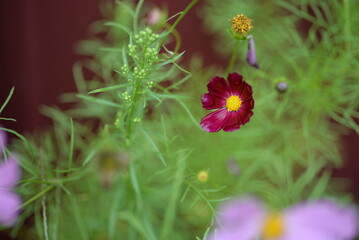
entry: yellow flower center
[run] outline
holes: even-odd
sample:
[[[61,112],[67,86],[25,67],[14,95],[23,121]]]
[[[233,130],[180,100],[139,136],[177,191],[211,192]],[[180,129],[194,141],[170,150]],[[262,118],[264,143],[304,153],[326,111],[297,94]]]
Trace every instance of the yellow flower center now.
[[[241,34],[244,35],[250,30],[253,28],[252,24],[252,20],[247,17],[246,16],[242,14],[238,14],[238,15],[234,17],[231,19],[231,23],[232,29],[236,32]]]
[[[233,95],[228,98],[227,98],[226,102],[226,106],[228,110],[228,112],[233,111],[237,111],[241,106],[242,102],[238,96]]]
[[[277,238],[281,236],[283,232],[284,225],[282,216],[279,214],[272,214],[268,216],[265,224],[263,230],[263,238],[266,239],[270,239]]]

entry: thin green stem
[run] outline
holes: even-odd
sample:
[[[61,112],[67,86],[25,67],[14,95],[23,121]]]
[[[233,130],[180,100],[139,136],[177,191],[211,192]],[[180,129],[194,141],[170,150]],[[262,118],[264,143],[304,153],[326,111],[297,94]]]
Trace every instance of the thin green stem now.
[[[181,187],[183,181],[185,168],[186,165],[185,158],[179,160],[176,169],[177,169],[172,189],[172,194],[170,197],[169,203],[167,207],[164,219],[164,224],[162,230],[160,239],[164,240],[169,238],[169,235],[173,227],[174,219],[175,221],[176,212],[178,207],[178,203],[180,199]]]
[[[232,51],[232,55],[226,71],[228,73],[232,71],[237,57],[237,55],[239,48],[239,42],[241,41],[237,40],[236,40],[233,52]]]
[[[138,31],[138,25],[139,13],[142,7],[144,0],[139,0],[139,1],[135,10],[135,13],[133,21],[133,28],[135,33],[139,32]]]
[[[31,198],[22,204],[19,208],[20,209],[24,207],[33,202],[44,195],[45,194],[51,190],[55,187],[55,185],[51,185],[49,186]]]
[[[128,123],[126,131],[126,138],[127,144],[130,144],[132,131],[132,127],[133,115],[135,110],[136,104],[137,106],[138,93],[140,88],[141,82],[141,80],[137,79],[137,82],[135,87],[133,100],[128,119]]]
[[[172,32],[173,36],[175,37],[176,41],[175,41],[176,43],[173,55],[176,55],[177,54],[179,49],[181,45],[181,37],[179,33],[176,29],[173,29]],[[171,25],[167,23],[163,26],[166,28],[171,29]]]
[[[160,45],[161,45],[165,42],[168,37],[176,27],[183,18],[192,7],[198,2],[200,1],[198,0],[192,0],[190,4],[188,5],[187,6],[185,9],[176,20],[174,24],[173,24],[169,30],[167,35],[163,38]]]

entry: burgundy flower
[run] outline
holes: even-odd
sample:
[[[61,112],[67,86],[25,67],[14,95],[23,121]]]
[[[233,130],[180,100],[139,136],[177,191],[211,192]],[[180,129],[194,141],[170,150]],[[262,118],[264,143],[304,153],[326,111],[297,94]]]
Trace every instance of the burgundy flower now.
[[[237,73],[232,73],[228,75],[228,82],[223,78],[217,76],[211,79],[209,84],[207,86],[209,93],[204,94],[202,98],[202,107],[208,110],[216,109],[220,108],[220,109],[209,114],[202,119],[200,124],[205,132],[216,132],[222,129],[225,131],[233,131],[239,129],[241,124],[242,125],[248,122],[253,114],[252,110],[254,106],[254,101],[252,97],[252,87],[241,79],[243,79],[243,77]]]

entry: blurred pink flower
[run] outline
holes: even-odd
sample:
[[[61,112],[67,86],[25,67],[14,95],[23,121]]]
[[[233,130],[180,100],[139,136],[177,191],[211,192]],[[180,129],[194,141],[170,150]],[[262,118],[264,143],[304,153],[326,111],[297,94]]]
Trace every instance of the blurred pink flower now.
[[[153,8],[148,12],[147,17],[147,21],[148,25],[154,25],[158,24],[161,18],[161,10],[159,8],[155,7]]]
[[[21,204],[21,198],[15,193],[11,191],[17,184],[20,179],[21,175],[21,171],[16,158],[12,156],[0,163],[0,225],[7,227],[12,226],[16,221],[19,215],[20,211],[19,209]],[[0,130],[0,143],[6,143],[7,140],[4,132]],[[1,145],[0,146],[1,149],[0,156],[2,155],[2,151],[5,146],[5,144]]]
[[[297,205],[280,212],[270,213],[257,199],[251,198],[242,198],[233,200],[223,205],[219,212],[219,226],[217,230],[211,233],[208,240],[253,240],[257,239],[266,240],[347,240],[354,239],[358,231],[358,219],[357,210],[352,206],[342,206],[334,201],[322,200],[301,203]]]

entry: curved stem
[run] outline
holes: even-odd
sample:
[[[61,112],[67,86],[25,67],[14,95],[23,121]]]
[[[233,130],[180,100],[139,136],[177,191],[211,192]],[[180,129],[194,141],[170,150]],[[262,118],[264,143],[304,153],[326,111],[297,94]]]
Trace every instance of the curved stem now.
[[[176,55],[181,45],[182,39],[181,41],[181,37],[179,33],[176,29],[173,29],[172,31],[172,35],[175,37],[176,41],[176,43],[174,51],[174,55]],[[165,23],[164,26],[167,30],[171,29],[172,24],[171,26],[169,23]]]
[[[228,73],[232,71],[236,60],[238,49],[239,51],[239,40],[236,40],[233,52],[232,51],[232,55],[228,66],[226,72]]]
[[[167,35],[163,38],[160,45],[161,45],[165,42],[168,37],[176,27],[183,18],[192,7],[198,2],[200,1],[198,0],[192,0],[190,4],[188,5],[187,6],[185,9],[176,20],[174,24],[173,24],[169,30]]]

